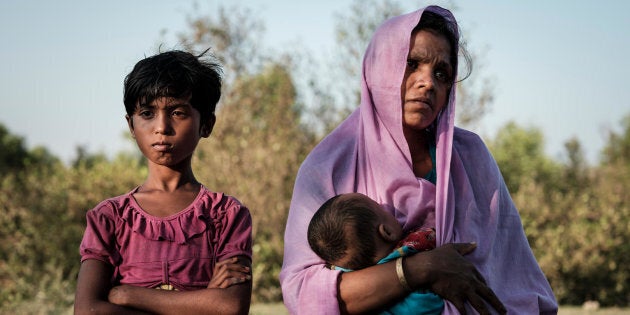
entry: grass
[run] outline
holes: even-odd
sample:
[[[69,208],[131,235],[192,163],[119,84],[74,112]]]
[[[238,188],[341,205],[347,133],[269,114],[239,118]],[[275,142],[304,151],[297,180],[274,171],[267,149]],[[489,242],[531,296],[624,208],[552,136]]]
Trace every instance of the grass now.
[[[267,303],[263,304],[253,304],[251,305],[249,314],[252,315],[289,315],[288,311],[282,303]]]
[[[561,306],[558,315],[630,315],[630,308],[618,308],[614,307],[608,308],[602,308],[595,310],[586,310],[579,306]],[[250,311],[250,315],[288,315],[289,313],[282,303],[271,303],[269,304],[252,304]]]
[[[626,315],[630,314],[630,308],[619,308],[615,307],[605,308],[600,308],[596,310],[587,310],[581,307],[577,306],[561,306],[558,315]]]
[[[558,315],[630,315],[630,308],[618,308],[616,307],[602,308],[595,310],[587,310],[579,306],[561,306]],[[29,303],[10,310],[8,309],[3,309],[0,303],[0,314],[8,314],[12,313],[27,314],[55,314],[72,315],[73,311],[72,306],[62,311],[59,308],[51,312],[51,309],[44,306],[31,303]],[[282,303],[257,303],[251,305],[249,315],[289,315],[288,311]]]

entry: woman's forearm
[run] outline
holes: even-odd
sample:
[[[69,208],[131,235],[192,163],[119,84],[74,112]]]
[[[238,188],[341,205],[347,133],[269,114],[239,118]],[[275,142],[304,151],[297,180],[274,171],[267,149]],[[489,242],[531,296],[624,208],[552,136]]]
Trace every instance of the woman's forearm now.
[[[349,314],[356,314],[375,311],[384,308],[384,306],[402,298],[408,293],[399,282],[396,271],[394,262],[390,262],[384,264],[376,265],[365,269],[341,274],[339,286],[340,306],[340,310]]]

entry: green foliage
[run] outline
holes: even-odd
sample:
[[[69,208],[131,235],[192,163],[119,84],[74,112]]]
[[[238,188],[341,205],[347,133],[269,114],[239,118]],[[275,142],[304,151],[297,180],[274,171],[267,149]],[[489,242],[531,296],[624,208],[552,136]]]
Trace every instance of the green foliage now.
[[[512,189],[514,201],[521,214],[526,234],[539,263],[549,280],[560,304],[580,305],[587,300],[597,300],[603,305],[627,306],[630,296],[630,243],[630,199],[630,169],[627,165],[628,156],[618,161],[598,168],[589,168],[586,164],[578,141],[573,139],[566,143],[568,161],[565,166],[552,162],[542,155],[542,135],[535,129],[526,130],[509,123],[495,139],[494,154],[508,184]],[[630,131],[622,135],[615,135],[610,137],[622,142],[630,137]]]
[[[194,164],[196,176],[211,189],[225,192],[238,198],[250,209],[253,218],[254,248],[254,299],[260,301],[278,301],[282,295],[279,289],[278,275],[282,261],[283,247],[282,239],[295,176],[302,160],[315,143],[315,139],[300,124],[300,108],[295,102],[296,93],[290,75],[285,67],[279,64],[271,64],[258,75],[244,78],[235,84],[235,90],[240,92],[226,100],[217,114],[217,123],[214,131],[209,140],[201,143],[197,151],[197,158]]]
[[[73,303],[75,281],[79,265],[78,247],[85,227],[85,212],[105,198],[126,192],[139,183],[143,174],[138,159],[122,155],[110,162],[99,155],[94,156],[86,155],[84,160],[77,160],[74,167],[68,168],[59,163],[51,164],[44,162],[30,165],[20,172],[3,177],[0,187],[0,298],[1,303],[0,310],[8,312],[12,310],[26,312],[25,306],[34,307],[37,302],[38,312],[59,313],[68,309]],[[38,156],[41,151],[35,150],[32,154]]]
[[[14,174],[21,171],[30,166],[35,165],[39,167],[49,167],[60,161],[51,155],[45,148],[39,147],[29,150],[26,147],[23,138],[19,136],[10,134],[9,130],[4,125],[0,124],[0,174]]]
[[[217,17],[199,17],[190,19],[191,33],[181,35],[186,48],[199,52],[211,47],[226,66],[227,78],[221,105],[217,112],[217,123],[210,139],[201,142],[194,159],[195,174],[208,188],[234,195],[252,211],[254,228],[254,302],[281,301],[278,277],[283,255],[283,234],[295,176],[301,162],[321,136],[322,129],[304,121],[306,104],[298,97],[304,92],[296,88],[294,67],[289,57],[266,58],[257,42],[262,29],[261,23],[248,10],[220,9]],[[504,126],[489,144],[520,212],[529,242],[558,299],[561,304],[579,304],[588,299],[598,300],[604,305],[627,306],[630,300],[630,190],[630,115],[623,120],[621,133],[611,132],[599,166],[593,167],[586,164],[580,144],[576,139],[566,143],[567,160],[561,163],[544,156],[544,136],[537,128],[523,128],[513,123]],[[26,149],[23,139],[0,126],[0,313],[65,313],[71,308],[79,262],[78,248],[85,225],[85,213],[103,199],[125,193],[140,183],[147,175],[146,165],[138,155],[121,154],[113,160],[78,147],[76,160],[66,167],[44,148]],[[347,65],[361,64],[354,54],[364,52],[353,45],[365,46],[351,36],[369,37],[370,31],[382,19],[397,12],[398,6],[389,0],[381,2],[385,7],[359,5],[358,0],[351,11],[360,19],[346,26],[340,42],[349,44]],[[332,113],[338,105],[321,82],[312,81],[308,86],[321,102],[309,107],[323,123],[323,130],[328,130],[338,122]],[[362,8],[380,8],[382,15],[368,15]],[[354,90],[346,90],[348,96],[355,97]],[[355,100],[343,104],[357,105]]]
[[[538,183],[544,183],[552,188],[557,186],[554,179],[559,171],[559,166],[544,155],[544,138],[541,131],[535,128],[526,129],[519,126],[512,121],[504,126],[498,131],[495,139],[489,142],[489,147],[496,161],[499,166],[510,193],[518,193],[522,179],[528,177]]]
[[[622,133],[618,134],[613,131],[610,131],[608,137],[608,145],[604,148],[602,156],[602,164],[604,165],[614,163],[625,164],[626,167],[630,167],[630,114],[622,120]]]
[[[284,225],[287,215],[295,176],[300,163],[316,142],[314,133],[302,123],[303,108],[298,101],[297,93],[290,69],[293,68],[290,59],[283,57],[267,58],[257,42],[263,29],[259,20],[247,10],[234,7],[227,11],[222,7],[214,16],[200,16],[188,19],[192,33],[179,35],[186,48],[198,51],[205,47],[212,47],[215,54],[226,66],[227,79],[225,83],[222,100],[217,112],[217,123],[209,140],[200,142],[193,165],[197,177],[210,189],[227,193],[236,197],[248,207],[252,213],[254,242],[253,255],[254,301],[277,301],[281,299],[278,276],[282,262]]]

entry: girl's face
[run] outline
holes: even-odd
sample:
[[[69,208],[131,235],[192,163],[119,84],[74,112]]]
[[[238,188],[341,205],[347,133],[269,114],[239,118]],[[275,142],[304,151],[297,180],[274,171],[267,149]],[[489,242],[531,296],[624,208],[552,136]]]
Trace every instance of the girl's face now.
[[[202,127],[199,113],[190,103],[190,97],[181,99],[161,96],[148,105],[138,106],[131,117],[126,116],[131,133],[144,156],[151,162],[160,165],[175,166],[184,161],[189,161],[201,137],[208,137],[213,123]]]
[[[446,105],[454,77],[453,70],[450,60],[451,47],[445,37],[429,30],[421,30],[412,34],[405,73],[401,87],[401,94],[403,110],[403,128],[418,131],[423,130],[430,126],[436,118],[438,114]]]

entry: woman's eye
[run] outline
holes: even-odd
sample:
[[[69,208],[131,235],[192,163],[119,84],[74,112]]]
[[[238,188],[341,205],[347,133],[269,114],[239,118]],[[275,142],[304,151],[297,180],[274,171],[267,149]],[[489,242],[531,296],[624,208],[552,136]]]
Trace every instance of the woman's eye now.
[[[418,66],[418,62],[414,60],[407,60],[407,68],[411,70],[415,70]]]
[[[437,79],[442,82],[447,82],[451,80],[450,75],[447,71],[438,70],[435,74],[436,79]]]

